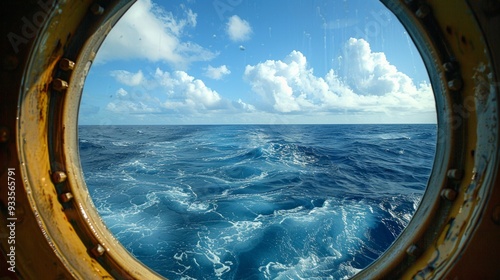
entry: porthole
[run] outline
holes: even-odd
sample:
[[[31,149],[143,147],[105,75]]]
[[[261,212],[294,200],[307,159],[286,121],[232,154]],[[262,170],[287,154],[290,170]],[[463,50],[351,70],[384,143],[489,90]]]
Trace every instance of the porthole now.
[[[2,95],[1,155],[9,172],[2,169],[1,177],[7,181],[9,177],[15,179],[16,208],[11,217],[8,211],[8,195],[2,191],[2,231],[8,228],[7,223],[15,224],[15,247],[5,238],[1,239],[3,262],[14,268],[2,272],[2,276],[32,279],[46,274],[47,267],[52,267],[50,278],[123,278],[152,279],[161,277],[135,260],[110,233],[93,207],[85,185],[79,162],[76,113],[84,80],[103,37],[131,3],[121,2],[92,3],[39,1],[28,4],[7,0],[2,11],[4,61],[1,78],[8,94]],[[500,244],[498,237],[498,166],[497,159],[498,145],[497,102],[498,36],[494,30],[498,25],[497,9],[493,2],[453,2],[382,1],[399,18],[418,47],[429,72],[436,99],[439,128],[437,136],[436,159],[427,189],[418,210],[402,234],[380,259],[356,275],[361,278],[437,278],[461,276],[494,278],[499,276],[495,262]]]
[[[107,37],[97,55],[84,86],[80,112],[79,141],[83,173],[93,201],[110,230],[129,251],[147,266],[168,278],[274,279],[278,277],[339,279],[353,276],[380,256],[394,241],[410,220],[424,192],[433,163],[436,138],[435,102],[426,70],[410,37],[387,8],[377,1],[331,1],[243,2],[230,6],[202,3],[138,1],[122,18]]]

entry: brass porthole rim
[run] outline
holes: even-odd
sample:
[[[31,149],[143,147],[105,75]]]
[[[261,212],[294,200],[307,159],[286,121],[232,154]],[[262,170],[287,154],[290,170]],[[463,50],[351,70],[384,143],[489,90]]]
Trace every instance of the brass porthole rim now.
[[[79,158],[77,132],[77,114],[85,78],[98,48],[116,20],[122,15],[132,2],[116,0],[102,5],[64,1],[53,6],[31,49],[25,68],[19,93],[17,123],[16,138],[21,176],[31,212],[35,215],[41,232],[35,234],[43,236],[58,259],[72,277],[83,279],[118,278],[155,279],[162,277],[137,261],[113,236],[105,226],[93,204],[85,184]],[[435,1],[422,7],[423,1],[383,0],[384,4],[398,16],[416,42],[431,73],[439,124],[436,156],[428,187],[421,204],[407,228],[389,249],[374,263],[355,277],[362,279],[433,277],[441,278],[446,275],[467,248],[469,237],[474,235],[476,225],[480,223],[497,179],[498,165],[498,125],[496,117],[490,117],[497,112],[498,78],[491,64],[490,52],[473,16],[469,14],[458,18],[468,29],[476,32],[470,39],[480,51],[472,52],[469,56],[460,54],[457,50],[461,43],[450,41],[443,22],[450,19],[443,15],[446,10],[458,11],[467,7],[466,1],[451,4],[446,1]],[[466,106],[465,102],[473,102],[475,106],[467,118],[462,116],[460,125],[456,125],[455,105]],[[70,36],[52,31],[57,22],[75,23]],[[85,28],[69,16],[80,17],[82,22],[92,20],[99,22],[98,26]],[[63,58],[75,63],[72,69],[59,69],[59,63]],[[457,62],[459,68],[450,75],[444,64]],[[464,84],[448,86],[450,79],[459,77]],[[456,191],[456,195],[442,194],[447,188]],[[488,82],[488,91],[481,83],[484,79]],[[471,67],[474,61],[481,63]],[[87,31],[95,27],[94,33]],[[432,24],[437,29],[429,29]]]

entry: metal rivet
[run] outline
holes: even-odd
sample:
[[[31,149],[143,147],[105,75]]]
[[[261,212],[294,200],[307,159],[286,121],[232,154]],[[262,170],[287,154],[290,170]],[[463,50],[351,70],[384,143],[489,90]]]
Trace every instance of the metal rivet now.
[[[417,10],[416,12],[416,16],[419,18],[424,18],[430,13],[430,9],[429,6],[425,5],[421,5]]]
[[[406,253],[411,256],[416,257],[420,254],[420,250],[417,245],[413,244],[411,245],[406,249]]]
[[[6,127],[0,127],[0,143],[4,143],[8,141],[9,140],[10,132],[8,128]]]
[[[457,191],[454,190],[450,188],[446,188],[441,191],[441,197],[442,197],[450,201],[454,201],[456,199],[457,195]]]
[[[101,6],[97,4],[93,4],[91,7],[91,10],[94,15],[102,15],[104,12],[104,8]]]
[[[66,192],[68,193],[64,193],[60,195],[61,201],[65,203],[71,201],[73,198],[73,196],[71,192]]]
[[[447,173],[447,177],[451,179],[460,180],[463,178],[463,172],[462,170],[454,169],[449,169]]]
[[[447,62],[443,64],[443,67],[445,71],[449,73],[453,72],[457,70],[455,63],[451,62]]]
[[[60,61],[59,66],[63,71],[69,71],[74,69],[75,64],[76,63],[68,59],[65,58]]]
[[[447,84],[449,89],[455,91],[461,90],[463,86],[463,83],[461,79],[457,78],[458,79],[453,79],[449,81],[448,82]]]
[[[102,256],[105,252],[106,251],[104,247],[100,244],[97,244],[94,248],[90,249],[92,250],[90,251],[93,256],[97,258],[97,257]]]
[[[53,89],[57,91],[62,91],[66,90],[69,86],[69,85],[66,81],[59,79],[55,79],[52,83]]]
[[[52,179],[54,183],[61,183],[65,181],[66,181],[67,177],[66,173],[61,171],[57,171],[52,174]]]

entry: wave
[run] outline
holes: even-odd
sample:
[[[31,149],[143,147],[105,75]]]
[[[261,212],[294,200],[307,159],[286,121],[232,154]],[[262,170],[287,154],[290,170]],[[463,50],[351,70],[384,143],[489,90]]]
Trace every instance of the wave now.
[[[79,142],[79,148],[80,152],[84,152],[91,151],[93,152],[100,149],[104,149],[106,147],[104,146],[94,142],[89,141],[91,140],[80,139]]]
[[[405,227],[418,205],[432,165],[436,126],[160,126],[131,126],[127,127],[83,127],[80,131],[80,153],[88,187],[94,202],[106,224],[122,244],[143,262],[167,278],[180,279],[340,279],[349,278],[376,259],[389,246]]]

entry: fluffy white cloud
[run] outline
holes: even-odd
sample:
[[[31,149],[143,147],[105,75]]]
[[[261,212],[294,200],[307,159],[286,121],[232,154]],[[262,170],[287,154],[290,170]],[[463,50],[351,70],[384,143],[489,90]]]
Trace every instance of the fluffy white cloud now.
[[[212,90],[205,85],[204,82],[189,75],[183,71],[176,71],[172,73],[164,72],[157,67],[155,74],[155,80],[159,82],[163,91],[167,94],[168,98],[163,104],[166,109],[181,108],[181,107],[195,109],[215,109],[220,107],[221,97],[216,91]]]
[[[232,15],[234,16],[230,17],[227,23],[226,30],[228,35],[231,40],[237,42],[241,41],[245,41],[249,39],[252,33],[252,29],[250,25],[247,21],[242,19],[238,16],[236,15]]]
[[[343,70],[337,71],[331,70],[323,76],[315,75],[314,70],[308,63],[307,59],[300,51],[293,51],[282,60],[269,60],[253,65],[246,65],[244,78],[250,86],[252,94],[247,97],[251,102],[226,98],[210,87],[200,79],[194,77],[184,71],[165,71],[158,68],[150,73],[141,71],[131,72],[120,70],[110,73],[121,86],[116,92],[112,101],[107,103],[106,109],[110,112],[119,113],[125,118],[131,115],[148,119],[154,114],[154,121],[170,121],[174,119],[179,122],[227,122],[268,123],[273,117],[282,122],[327,122],[331,120],[345,122],[368,122],[380,122],[409,121],[416,116],[422,121],[433,121],[434,111],[434,100],[431,87],[428,83],[415,84],[410,78],[388,62],[384,54],[372,51],[365,40],[352,38],[345,43]],[[231,73],[226,65],[216,67],[208,66],[203,74],[213,79],[219,79]]]
[[[346,45],[346,57],[349,57],[348,76],[344,78],[339,77],[332,69],[323,77],[315,76],[312,68],[308,66],[306,57],[298,51],[292,51],[283,61],[277,60],[270,60],[254,65],[246,65],[244,77],[250,84],[253,90],[260,98],[259,108],[270,112],[289,113],[321,112],[344,111],[383,112],[388,114],[406,112],[427,112],[434,111],[434,100],[430,85],[424,83],[417,86],[408,76],[398,71],[395,66],[390,64],[383,53],[372,52],[367,41],[350,38]]]
[[[144,76],[142,72],[140,70],[136,73],[132,73],[127,71],[121,70],[111,71],[111,76],[113,77],[119,82],[125,85],[132,86],[136,86],[141,84],[144,80]]]
[[[223,65],[219,67],[212,67],[210,64],[205,70],[205,75],[210,78],[213,79],[218,80],[222,79],[223,76],[228,75],[231,73],[231,72],[226,65]]]
[[[240,112],[256,112],[256,109],[254,105],[248,104],[244,102],[240,99],[239,98],[237,102],[233,102],[234,107]]]
[[[159,108],[153,104],[159,103],[157,99],[146,93],[138,92],[134,92],[130,93],[126,90],[120,87],[116,92],[115,97],[113,101],[108,103],[106,109],[114,113],[144,114],[156,113],[159,112]]]
[[[311,68],[307,69],[307,62],[305,57],[301,52],[294,51],[282,61],[269,60],[265,62],[252,66],[248,65],[245,70],[245,77],[250,83],[254,92],[260,95],[265,109],[285,113],[310,109],[321,106],[323,102],[333,98],[335,99],[337,95],[329,91],[329,87],[323,78],[315,77]]]
[[[140,114],[153,113],[158,111],[154,108],[149,107],[149,106],[142,102],[135,102],[126,100],[122,100],[122,101],[108,103],[106,109],[112,112],[117,113],[127,112],[130,113]]]
[[[128,95],[128,93],[125,89],[121,88],[117,90],[117,94],[118,96],[122,96],[123,97]]]
[[[345,65],[346,69],[346,73],[350,83],[359,94],[372,95],[377,95],[381,96],[393,92],[411,92],[415,89],[412,79],[405,74],[398,71],[396,67],[388,62],[384,53],[378,52],[372,52],[369,45],[365,40],[350,38],[346,44],[344,57],[346,58]]]
[[[104,42],[102,47],[98,53],[97,62],[103,62],[112,60],[145,59],[152,61],[164,61],[180,68],[185,68],[190,63],[196,61],[207,61],[213,59],[217,54],[210,51],[195,43],[187,41],[182,41],[186,29],[190,27],[195,27],[197,23],[197,14],[181,5],[184,10],[184,18],[177,18],[170,12],[165,11],[150,0],[138,0],[120,20],[111,31]]]
[[[125,114],[165,114],[190,115],[227,114],[232,115],[236,113],[247,113],[256,111],[255,107],[240,100],[234,101],[222,98],[219,93],[211,89],[201,80],[194,77],[183,71],[178,71],[168,72],[157,68],[154,73],[145,76],[141,70],[135,73],[122,70],[116,71],[112,71],[111,74],[121,85],[128,86],[129,91],[121,87],[117,90],[113,100],[107,104],[106,109],[111,112]]]

